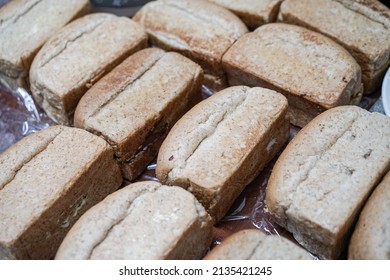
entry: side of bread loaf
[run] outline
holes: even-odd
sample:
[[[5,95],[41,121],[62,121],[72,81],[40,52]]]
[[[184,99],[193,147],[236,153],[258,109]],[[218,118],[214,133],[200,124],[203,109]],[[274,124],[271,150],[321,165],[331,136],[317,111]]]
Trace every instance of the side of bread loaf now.
[[[114,159],[112,150],[108,144],[100,138],[81,129],[58,126],[54,126],[28,136],[12,146],[0,155],[0,259],[49,259],[53,258],[57,249],[65,235],[77,219],[89,208],[117,189],[121,185],[122,179],[119,167]]]
[[[346,246],[352,226],[361,208],[373,189],[384,174],[390,167],[390,118],[378,113],[371,113],[356,106],[341,106],[324,112],[303,128],[289,144],[278,159],[271,174],[266,191],[266,204],[270,213],[276,222],[290,231],[301,245],[320,257],[329,259],[337,258]]]
[[[159,0],[147,4],[139,10],[133,19],[143,25],[150,36],[151,43],[164,49],[169,50],[176,51],[188,57],[200,65],[205,72],[205,82],[208,86],[218,89],[226,86],[225,75],[221,65],[222,56],[231,45],[242,35],[248,31],[243,22],[236,16],[226,9],[205,0],[191,1],[193,0]]]
[[[287,109],[287,100],[279,93],[264,88],[250,88],[243,86],[237,86],[220,91],[197,105],[184,115],[174,126],[163,143],[158,154],[156,172],[158,179],[165,184],[181,186],[192,192],[205,207],[216,222],[224,216],[234,201],[248,183],[252,181],[287,141],[289,133],[289,123],[286,117]]]
[[[54,121],[63,124],[69,124],[71,115],[73,114],[78,102],[89,87],[129,55],[146,46],[147,42],[147,36],[142,27],[128,18],[102,13],[95,13],[78,19],[65,26],[54,36],[49,39],[34,59],[30,72],[31,91],[36,101]]]
[[[230,10],[235,14],[240,17],[245,24],[251,29],[255,29],[261,25],[272,22],[275,22],[277,17],[280,5],[283,0],[246,0],[242,1],[228,0],[208,0],[214,3],[222,6]]]
[[[268,235],[256,229],[248,229],[239,231],[231,235],[210,251],[204,258],[206,260],[312,260],[313,258],[306,250],[283,237],[274,235]]]
[[[34,57],[43,44],[62,27],[72,20],[86,13],[89,9],[89,1],[85,0],[72,0],[68,1],[46,0],[15,0],[8,3],[0,9],[0,79],[4,79],[7,84],[12,87],[21,86],[27,87],[27,77],[30,66]]]
[[[344,0],[340,1],[330,0],[285,0],[281,6],[278,20],[288,23],[300,25],[325,35],[331,38],[348,50],[360,65],[362,70],[362,78],[365,93],[372,93],[380,84],[384,74],[390,63],[390,27],[389,23],[390,15],[390,10],[378,1],[366,1]]]
[[[365,205],[360,215],[349,244],[348,253],[348,259],[381,260],[390,260],[390,171],[387,174],[378,186],[377,186]]]
[[[155,157],[162,142],[175,122],[188,110],[195,100],[201,100],[201,86],[203,79],[203,72],[200,66],[180,54],[171,52],[167,53],[161,49],[149,48],[138,52],[132,55],[92,87],[81,99],[75,113],[75,126],[85,129],[104,138],[114,149],[117,158],[121,166],[124,177],[130,181],[136,178]]]
[[[56,259],[130,259],[135,260],[168,259],[199,259],[204,255],[212,240],[212,225],[210,217],[192,194],[178,187],[168,187],[152,181],[146,181],[129,185],[114,193],[92,208],[80,218],[67,235],[56,254]]]
[[[253,32],[242,36],[227,52],[223,58],[223,65],[228,75],[230,85],[264,86],[282,93],[286,96],[289,102],[289,115],[293,124],[302,127],[317,115],[325,110],[339,105],[358,104],[362,96],[361,70],[355,60],[347,51],[327,37],[302,27],[280,23],[272,23],[261,26]]]

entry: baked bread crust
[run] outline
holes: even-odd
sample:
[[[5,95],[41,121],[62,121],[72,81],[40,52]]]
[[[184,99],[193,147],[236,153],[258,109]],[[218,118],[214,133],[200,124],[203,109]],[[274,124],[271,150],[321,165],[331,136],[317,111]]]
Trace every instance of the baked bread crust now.
[[[223,65],[228,75],[229,85],[237,85],[242,84],[250,86],[263,86],[277,91],[285,95],[289,101],[289,117],[294,125],[302,127],[317,115],[325,110],[336,106],[352,104],[356,105],[360,101],[363,89],[361,82],[361,71],[359,66],[351,55],[347,51],[327,37],[302,27],[281,23],[270,23],[260,27],[253,32],[242,36],[227,52],[223,58]]]
[[[129,185],[110,195],[83,215],[72,228],[61,245],[56,255],[56,259],[125,259],[129,260],[174,259],[201,259],[212,242],[212,227],[211,218],[192,194],[178,187],[168,187],[152,181],[145,181]]]
[[[88,12],[90,7],[88,0],[71,0],[67,1],[47,0],[14,0],[1,7],[0,12],[0,80],[4,80],[10,87],[15,88],[18,86],[23,87],[27,87],[27,78],[31,63],[34,57],[43,44],[56,32],[62,27],[74,19],[83,15]]]
[[[381,260],[390,260],[390,171],[387,174],[371,195],[364,207],[360,215],[349,244],[348,255],[348,259]]]
[[[238,16],[249,28],[253,30],[261,25],[272,22],[275,22],[278,14],[280,5],[283,0],[245,0],[241,1],[231,0],[208,0],[214,3],[224,7],[228,9]]]
[[[193,105],[194,101],[201,99],[201,86],[203,79],[203,72],[200,66],[180,54],[171,52],[167,53],[161,49],[149,48],[138,52],[132,55],[93,86],[81,99],[75,113],[75,126],[82,128],[102,137],[113,147],[116,156],[121,166],[124,177],[130,181],[135,179],[156,156],[162,142],[175,122]]]
[[[375,91],[381,83],[386,69],[390,64],[390,10],[378,1],[357,0],[286,0],[281,4],[278,20],[283,22],[300,25],[325,35],[331,38],[348,50],[360,65],[362,70],[362,78],[365,95]]]
[[[248,32],[247,28],[239,18],[226,9],[205,0],[160,0],[151,2],[142,7],[136,14],[133,19],[143,25],[148,33],[152,44],[160,47],[166,50],[176,51],[188,57],[200,65],[205,72],[205,84],[214,89],[220,89],[226,86],[226,81],[225,74],[222,68],[221,63],[222,56],[227,50],[239,37]]]
[[[238,86],[225,89],[211,96],[194,107],[177,122],[164,141],[158,153],[156,172],[157,178],[165,184],[180,186],[192,192],[203,205],[216,222],[224,216],[234,201],[244,188],[248,184],[257,176],[266,164],[270,161],[286,142],[289,136],[289,122],[286,117],[287,109],[287,100],[279,93],[264,88],[249,88],[245,86]]]
[[[255,229],[249,229],[245,230],[242,230],[231,235],[210,251],[204,258],[204,260],[313,260],[313,258],[306,250],[283,237],[274,235],[267,235],[259,230]]]
[[[48,40],[34,59],[30,72],[31,90],[35,100],[53,120],[61,124],[69,125],[71,116],[74,112],[78,102],[85,92],[99,79],[131,54],[147,46],[147,36],[143,28],[137,23],[128,18],[102,13],[95,13],[80,18],[63,27],[59,32]]]
[[[371,113],[356,106],[341,106],[327,111],[318,116],[299,132],[295,138],[291,141],[278,159],[271,174],[266,190],[266,204],[270,213],[276,222],[291,232],[299,243],[309,251],[322,258],[331,259],[337,258],[346,246],[354,222],[361,208],[373,189],[390,167],[390,118],[378,113]]]
[[[0,230],[0,259],[52,259],[64,237],[76,220],[89,208],[117,189],[121,185],[122,181],[119,167],[113,158],[113,152],[109,145],[102,139],[81,129],[58,126],[54,126],[35,133],[24,138],[0,154]]]

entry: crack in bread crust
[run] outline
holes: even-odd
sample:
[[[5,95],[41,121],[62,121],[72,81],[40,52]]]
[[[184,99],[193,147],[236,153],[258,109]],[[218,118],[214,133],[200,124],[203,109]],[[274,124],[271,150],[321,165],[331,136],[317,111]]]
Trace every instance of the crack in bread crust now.
[[[121,213],[121,214],[115,222],[105,231],[104,236],[101,237],[100,240],[97,240],[91,249],[86,259],[91,259],[95,249],[101,244],[105,241],[115,227],[121,224],[131,213],[133,208],[134,202],[142,197],[143,195],[156,192],[159,190],[162,185],[157,186],[159,187],[148,189],[142,189],[141,193],[133,200],[128,202],[127,206],[125,211]]]
[[[167,178],[170,180],[172,173],[181,173],[185,171],[188,162],[195,154],[202,144],[205,141],[214,135],[221,124],[241,106],[244,104],[247,99],[248,95],[245,95],[240,98],[236,104],[234,104],[233,108],[226,108],[222,115],[220,117],[218,112],[214,114],[207,116],[207,118],[204,122],[198,123],[198,128],[201,126],[207,126],[210,119],[212,120],[214,116],[217,118],[212,125],[212,131],[206,131],[206,132],[199,141],[192,149],[192,152],[184,160],[184,166],[180,167],[180,166],[172,168],[168,173]],[[190,182],[187,182],[187,187],[190,187]],[[223,108],[226,103],[219,107]],[[247,91],[245,88],[245,92]]]
[[[46,145],[45,145],[40,149],[39,149],[32,155],[26,160],[23,161],[17,168],[13,173],[15,173],[2,185],[0,185],[0,191],[6,188],[8,184],[12,182],[12,181],[16,176],[21,169],[23,169],[23,167],[31,161],[37,156],[41,153],[45,151],[50,144],[62,133],[62,130],[61,130],[54,136],[49,140],[48,140]]]
[[[296,187],[294,191],[297,193],[300,186],[309,178],[310,174],[314,169],[316,166],[322,159],[325,154],[336,145],[337,145],[338,141],[343,138],[343,136],[347,134],[351,129],[358,119],[358,116],[355,116],[346,127],[333,141],[329,143],[322,153],[316,157],[316,161],[311,164],[311,165],[299,182],[297,182]],[[285,216],[288,217],[288,213],[290,208],[294,201],[293,197],[291,199],[285,209],[284,208]],[[326,196],[327,194],[331,193],[334,189],[324,192],[323,196]],[[318,200],[324,199],[324,197],[323,197],[322,198]]]
[[[50,56],[40,63],[39,68],[42,68],[49,63],[55,58],[57,57],[67,49],[69,45],[74,43],[79,39],[88,34],[89,34],[93,33],[96,29],[106,21],[106,19],[103,19],[92,26],[85,30],[81,30],[81,32],[73,35],[75,35],[75,36],[65,42],[63,42],[62,46],[58,49],[57,49],[55,53]]]
[[[8,26],[8,25],[16,23],[19,19],[30,12],[36,6],[45,0],[39,0],[34,3],[31,3],[29,6],[29,3],[27,3],[21,7],[19,8],[26,8],[19,13],[12,16],[1,21],[0,22],[0,30]]]

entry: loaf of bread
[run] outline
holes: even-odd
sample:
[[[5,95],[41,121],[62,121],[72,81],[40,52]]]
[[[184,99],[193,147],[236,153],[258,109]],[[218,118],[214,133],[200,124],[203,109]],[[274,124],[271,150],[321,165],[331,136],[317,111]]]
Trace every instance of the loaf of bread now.
[[[192,194],[179,187],[168,187],[152,181],[145,181],[129,185],[114,193],[85,213],[71,229],[61,245],[56,255],[56,259],[108,259],[123,260],[182,259],[201,259],[212,242],[212,225],[210,216]]]
[[[139,24],[126,17],[118,17],[111,14],[97,13],[82,17],[65,26],[46,42],[33,61],[30,72],[31,91],[36,101],[55,122],[69,125],[71,116],[74,112],[78,102],[89,87],[110,70],[131,54],[147,45],[147,35]]]
[[[227,72],[230,85],[264,86],[285,94],[289,102],[289,114],[292,124],[302,127],[317,115],[325,110],[339,105],[358,104],[362,96],[361,69],[353,57],[343,48],[328,38],[320,34],[302,27],[280,23],[270,23],[260,27],[253,32],[242,36],[227,52],[223,57],[223,66]]]
[[[27,136],[9,148],[0,155],[0,259],[52,259],[66,234],[77,219],[89,208],[117,189],[121,185],[122,181],[119,167],[114,159],[111,147],[102,139],[81,129],[58,126],[54,126]]]
[[[26,87],[28,79],[27,77],[33,58],[44,43],[62,27],[72,20],[85,14],[89,9],[89,0],[71,0],[67,1],[49,0],[15,0],[8,3],[0,9],[0,79],[11,87],[16,88],[17,86]]]
[[[127,180],[134,180],[156,156],[159,148],[166,135],[175,122],[182,116],[197,99],[201,100],[201,86],[203,79],[203,72],[200,66],[180,54],[171,52],[167,53],[161,49],[151,48],[136,52],[98,82],[83,96],[76,109],[74,122],[75,126],[85,129],[104,138],[111,145],[122,168],[122,173]]]
[[[362,70],[362,80],[364,85],[365,93],[372,93],[381,83],[384,74],[390,63],[390,9],[385,6],[378,1],[374,0],[365,1],[347,0],[285,0],[281,6],[278,20],[288,23],[300,25],[321,33],[333,39],[348,50],[360,65]]]
[[[286,98],[282,94],[263,88],[251,88],[244,86],[238,86],[225,89],[209,97],[194,107],[177,122],[164,141],[158,153],[156,172],[158,179],[165,184],[180,186],[192,192],[203,205],[216,222],[224,216],[240,193],[260,172],[266,164],[270,161],[286,142],[289,136],[289,122],[286,116],[288,107]]]
[[[378,186],[377,186],[365,205],[360,215],[349,244],[348,255],[348,259],[381,260],[390,260],[390,171],[387,174]]]
[[[204,258],[206,260],[312,260],[313,258],[306,250],[283,237],[275,235],[267,235],[256,229],[248,229],[239,231],[231,235],[210,251]]]
[[[214,3],[222,6],[228,9],[241,18],[244,23],[251,29],[254,29],[264,24],[276,21],[280,5],[283,0],[243,0],[239,1],[233,0],[208,0]]]
[[[341,252],[346,248],[352,227],[364,203],[378,182],[390,167],[390,118],[378,113],[372,113],[356,106],[341,106],[329,110],[321,114],[300,131],[295,138],[291,141],[278,159],[271,174],[266,190],[266,204],[270,213],[276,222],[290,231],[301,245],[320,258],[331,259],[338,258]]]
[[[161,0],[157,1],[153,1],[145,5],[133,18],[144,26],[150,37],[151,43],[164,49],[177,51],[193,60],[203,67],[205,74],[205,83],[210,87],[216,89],[220,89],[226,86],[225,75],[221,65],[221,60],[223,55],[226,51],[237,39],[248,31],[244,23],[236,16],[228,10],[205,0]]]

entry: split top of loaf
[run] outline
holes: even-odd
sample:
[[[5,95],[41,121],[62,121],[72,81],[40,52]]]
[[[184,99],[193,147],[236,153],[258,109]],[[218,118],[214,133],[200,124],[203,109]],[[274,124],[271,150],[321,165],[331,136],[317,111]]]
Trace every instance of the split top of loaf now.
[[[265,23],[273,22],[276,20],[280,5],[283,0],[243,0],[239,1],[233,0],[208,0],[214,3],[222,6],[230,10],[242,19],[243,21],[249,28],[254,29]]]
[[[222,90],[196,105],[177,122],[164,141],[158,153],[156,174],[159,180],[165,184],[181,186],[194,193],[216,221],[223,217],[231,205],[247,184],[251,182],[284,144],[287,140],[289,135],[289,123],[286,117],[287,109],[287,101],[284,96],[274,91],[262,88],[250,88],[243,85]]]
[[[214,248],[205,256],[204,260],[312,260],[313,258],[306,250],[283,237],[275,235],[267,235],[259,230],[255,229],[248,229],[239,231],[231,235]]]
[[[220,85],[224,84],[224,74],[221,65],[221,60],[223,55],[226,51],[237,39],[248,31],[243,22],[236,16],[226,9],[205,0],[191,1],[193,0],[161,0],[148,3],[137,12],[133,19],[143,25],[150,36],[151,43],[164,49],[177,51],[190,58],[202,66],[206,74],[206,83],[210,80]]]
[[[311,252],[322,258],[337,258],[345,247],[348,238],[348,234],[363,204],[373,189],[384,174],[390,167],[390,118],[381,114],[369,112],[356,106],[341,106],[324,112],[303,128],[289,144],[278,159],[271,174],[266,191],[266,204],[270,213],[276,222],[292,232],[296,240]]]
[[[98,13],[85,16],[74,21],[64,27],[47,41],[34,59],[30,72],[31,91],[36,101],[52,119],[61,124],[69,124],[71,115],[74,111],[80,99],[89,87],[110,70],[131,54],[142,48],[146,47],[147,35],[139,24],[126,17],[118,17],[111,14]]]
[[[158,149],[173,124],[186,112],[196,99],[200,100],[200,89],[203,78],[203,72],[200,66],[178,53],[168,52],[155,48],[150,48],[139,51],[128,58],[93,86],[83,97],[78,104],[75,114],[75,126],[85,129],[104,138],[107,142],[111,144],[120,163],[124,165],[124,175],[128,180],[132,180],[142,172],[146,166],[157,154]]]
[[[384,73],[390,63],[390,10],[378,1],[366,1],[344,0],[340,1],[330,0],[285,0],[280,7],[279,20],[283,22],[300,25],[321,33],[333,39],[348,50],[354,57],[362,68],[362,79],[364,84],[365,92],[369,93],[375,90],[380,83]]]
[[[243,84],[251,86],[265,86],[285,94],[289,101],[291,119],[293,124],[303,126],[322,111],[339,105],[358,104],[362,94],[361,71],[359,66],[355,60],[346,50],[329,38],[305,28],[288,24],[278,23],[270,23],[260,27],[253,32],[242,36],[227,52],[223,58],[223,65],[228,74],[229,84],[234,85]]]
[[[82,216],[72,228],[61,245],[55,259],[130,259],[135,260],[150,259],[199,259],[204,255],[212,240],[212,226],[210,217],[192,194],[180,188],[164,186],[156,182],[146,181],[129,185],[114,193],[92,208]]]
[[[112,149],[104,140],[84,130],[61,126],[53,126],[28,136],[13,145],[0,155],[0,259],[48,259],[53,258],[57,249],[68,230],[79,217],[83,213],[90,207],[118,188],[123,183],[119,168],[113,157]]]
[[[89,0],[71,0],[67,1],[49,0],[14,0],[1,7],[0,12],[0,75],[6,78],[17,80],[26,78],[33,59],[35,55],[44,43],[62,27],[75,18],[83,15],[89,8]],[[23,80],[15,82],[21,86],[26,86]]]

